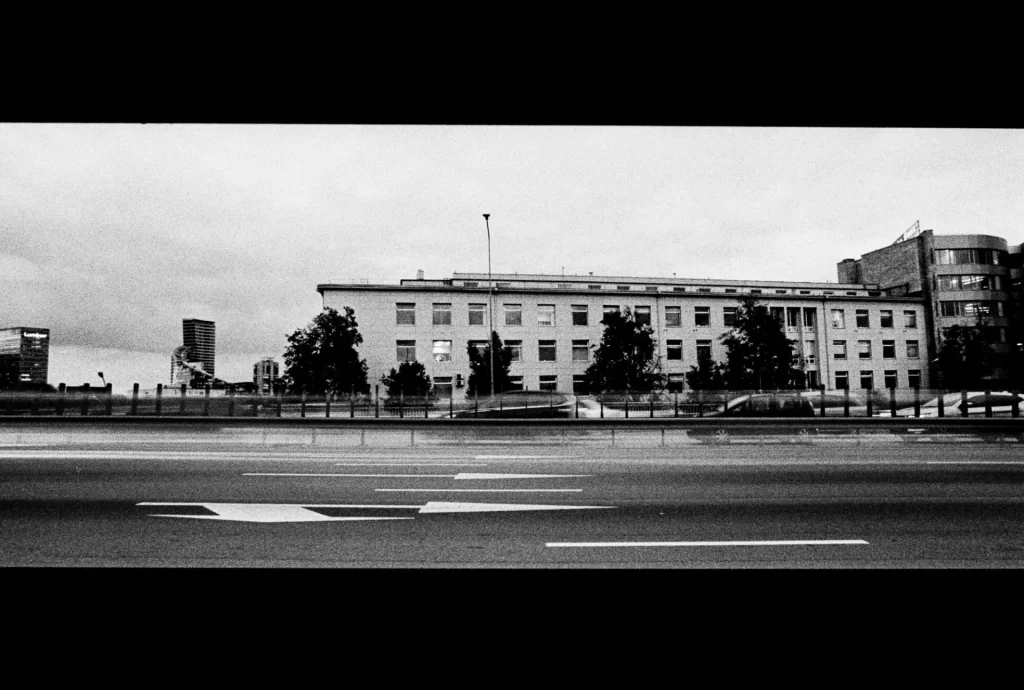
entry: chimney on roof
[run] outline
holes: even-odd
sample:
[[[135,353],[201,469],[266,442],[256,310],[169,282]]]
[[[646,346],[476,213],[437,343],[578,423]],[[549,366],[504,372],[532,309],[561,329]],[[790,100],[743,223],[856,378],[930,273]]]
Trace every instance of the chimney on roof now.
[[[424,280],[424,271],[421,269],[417,271],[417,280]]]

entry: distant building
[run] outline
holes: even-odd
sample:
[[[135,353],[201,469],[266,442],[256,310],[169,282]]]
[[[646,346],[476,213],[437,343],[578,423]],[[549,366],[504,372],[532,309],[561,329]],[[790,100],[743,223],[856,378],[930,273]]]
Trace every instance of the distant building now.
[[[189,349],[190,357],[189,362],[201,362],[203,371],[211,377],[215,376],[215,322],[198,319],[183,319],[183,345]]]
[[[50,330],[45,328],[19,327],[0,328],[0,386],[45,385],[48,379],[48,361]]]
[[[279,364],[272,358],[267,357],[260,360],[253,366],[253,382],[256,387],[256,391],[263,394],[273,394],[275,381],[279,378]]]

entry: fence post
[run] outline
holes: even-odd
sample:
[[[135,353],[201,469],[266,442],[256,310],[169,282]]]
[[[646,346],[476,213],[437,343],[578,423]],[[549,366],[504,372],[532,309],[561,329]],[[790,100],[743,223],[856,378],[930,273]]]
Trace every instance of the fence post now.
[[[228,394],[229,398],[228,409],[228,416],[233,418],[235,409],[235,390],[233,385],[229,387]]]
[[[139,384],[134,382],[133,388],[130,411],[129,415],[135,416],[137,412],[139,389]]]
[[[162,408],[162,400],[163,384],[158,383],[156,388],[155,411],[155,416],[160,416]]]
[[[375,384],[375,418],[379,418],[379,384]]]
[[[579,417],[579,397],[575,395],[575,418],[578,419]]]
[[[275,396],[276,417],[280,418],[282,415],[282,391],[278,390]]]
[[[474,418],[478,418],[478,391],[474,391]]]
[[[306,413],[306,393],[304,390],[301,394],[300,409],[300,417],[305,419]]]
[[[945,390],[941,391],[938,397],[938,417],[943,419],[944,415],[944,406]]]
[[[823,385],[820,389],[820,416],[825,418],[826,412],[826,400],[825,389]]]
[[[354,391],[354,387],[353,390],[350,394],[350,418],[355,418],[355,406]]]
[[[58,397],[56,405],[56,415],[63,417],[66,391],[66,383],[60,383],[58,387]],[[137,383],[136,385],[136,391],[137,389]]]
[[[654,396],[653,391],[650,395],[650,400],[649,398],[650,406],[650,413],[649,417],[652,418],[654,417]]]
[[[325,400],[325,417],[330,418],[331,395],[332,394],[328,393]]]
[[[985,418],[992,418],[991,392],[990,390],[984,390],[985,400]]]
[[[209,383],[205,384],[204,407],[203,415],[208,417],[210,413],[210,395],[211,387]]]
[[[449,418],[453,418],[454,416],[454,405],[453,401],[454,399],[454,395],[451,395],[449,399]]]
[[[678,418],[678,391],[674,391],[674,418]]]
[[[180,394],[179,415],[185,415],[186,407],[186,402],[187,384],[182,383],[180,387]]]
[[[1011,414],[1012,418],[1019,418],[1019,390],[1012,390],[1011,393],[1013,399],[1012,402]]]
[[[703,401],[703,391],[699,388],[697,392],[698,414],[700,418],[704,418]]]
[[[34,416],[39,414],[39,399],[42,394],[42,391],[29,391],[29,401],[30,415]]]
[[[914,390],[914,417],[919,419],[920,415],[920,387],[915,385]]]
[[[105,414],[108,416],[112,416],[112,383],[107,383],[105,387],[106,389],[106,407]]]
[[[896,417],[896,405],[895,388],[889,388],[890,397],[890,411],[891,417]]]
[[[553,415],[553,391],[549,391],[550,395],[549,396],[549,413],[552,417]]]
[[[603,393],[602,392],[602,394],[597,397],[599,397],[600,413],[600,418],[603,419],[604,417],[603,395]]]
[[[261,401],[263,396],[261,391],[257,389],[257,392],[253,395],[252,400],[252,417],[258,417],[258,412]]]
[[[400,389],[400,393],[399,408],[400,418],[404,418],[404,390]]]
[[[968,417],[967,400],[967,390],[961,390],[961,417]]]
[[[629,387],[627,386],[625,390],[625,418],[629,419]]]
[[[849,409],[850,405],[849,389],[844,387],[843,391],[844,395],[844,417],[849,417],[850,415]]]
[[[869,389],[866,395],[867,402],[866,409],[866,413],[869,418],[873,416],[873,400],[872,391]]]

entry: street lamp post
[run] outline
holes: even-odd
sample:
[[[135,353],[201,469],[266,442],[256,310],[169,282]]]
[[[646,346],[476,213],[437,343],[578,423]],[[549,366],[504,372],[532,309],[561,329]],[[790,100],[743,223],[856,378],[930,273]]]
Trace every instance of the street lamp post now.
[[[488,287],[489,291],[488,295],[489,317],[488,349],[490,353],[490,386],[491,400],[495,395],[494,360],[494,344],[493,335],[494,331],[493,320],[493,285],[491,271],[491,244],[489,228],[489,214],[483,214],[487,228],[488,248]]]

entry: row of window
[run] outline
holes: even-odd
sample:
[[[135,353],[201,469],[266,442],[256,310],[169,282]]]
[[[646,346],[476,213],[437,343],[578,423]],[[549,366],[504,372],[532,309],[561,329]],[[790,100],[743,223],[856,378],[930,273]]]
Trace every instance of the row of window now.
[[[835,389],[849,389],[850,371],[836,371],[835,376]],[[860,372],[860,388],[870,390],[874,388],[874,371],[864,370]],[[885,370],[883,374],[884,388],[898,388],[898,372],[894,370]],[[921,384],[921,370],[909,370],[907,374],[907,387],[912,388],[919,388]]]
[[[740,289],[734,288],[722,288],[722,292],[729,294],[741,292],[753,294],[763,294],[765,289],[744,287]],[[777,294],[792,294],[809,295],[814,294],[812,290],[791,289],[774,289],[767,292]],[[572,283],[557,283],[556,288],[562,290],[579,289],[581,285]],[[616,291],[639,291],[641,286],[623,285],[614,285]],[[497,289],[512,289],[512,281],[500,281],[495,283]],[[664,286],[643,285],[642,290],[646,292],[660,292]],[[587,290],[600,290],[613,287],[605,284],[587,284]],[[462,281],[461,286],[468,288],[476,288],[480,287],[479,281]],[[698,293],[710,293],[719,291],[708,287],[699,287],[694,289]],[[687,292],[688,287],[672,286],[670,291],[679,293]],[[854,291],[845,291],[845,296],[856,296],[861,293]],[[827,296],[835,294],[834,290],[825,290],[821,293]],[[880,293],[873,291],[867,293],[872,296],[876,296]]]
[[[990,249],[935,249],[933,258],[934,264],[945,265],[978,264],[997,265],[1004,264],[1003,251]]]
[[[940,275],[935,277],[935,288],[938,290],[992,290],[997,291],[1001,290],[1001,280],[999,276],[989,275]]]
[[[770,314],[780,322],[790,327],[816,328],[817,309],[808,307],[770,307]],[[502,304],[504,326],[523,326],[523,315],[522,304]],[[452,325],[452,303],[433,303],[432,325]],[[537,304],[537,326],[554,327],[556,323],[556,306],[549,304]],[[397,303],[396,308],[397,325],[415,325],[415,303]],[[571,305],[572,326],[589,326],[589,305]],[[682,306],[665,306],[664,325],[669,328],[682,326]],[[697,327],[710,327],[711,306],[694,306],[693,325]],[[468,324],[483,326],[487,304],[469,304]],[[651,306],[636,306],[633,312],[636,323],[643,325],[651,325]],[[722,307],[723,325],[730,328],[734,326],[738,307]],[[892,309],[879,311],[880,328],[894,328],[894,313]],[[857,328],[870,328],[869,309],[856,309],[855,313]],[[845,309],[831,309],[832,328],[845,328]],[[903,323],[906,328],[917,328],[917,311],[905,309]],[[603,314],[619,312],[619,305],[604,305]]]
[[[857,340],[858,357],[862,359],[870,359],[872,355],[872,340]],[[833,340],[833,359],[847,359],[847,340]],[[896,344],[894,340],[882,340],[882,358],[887,359],[896,359]],[[918,359],[920,356],[918,340],[907,340],[905,344],[906,348],[906,357],[910,359]],[[809,346],[815,341],[808,341]]]
[[[1001,301],[940,301],[940,312],[943,317],[958,317],[965,316],[969,317],[984,316],[996,316],[1000,317],[1004,316],[1004,303]]]

